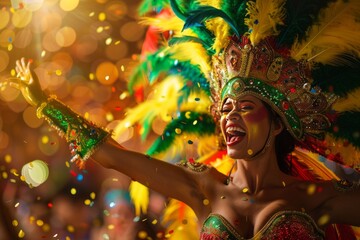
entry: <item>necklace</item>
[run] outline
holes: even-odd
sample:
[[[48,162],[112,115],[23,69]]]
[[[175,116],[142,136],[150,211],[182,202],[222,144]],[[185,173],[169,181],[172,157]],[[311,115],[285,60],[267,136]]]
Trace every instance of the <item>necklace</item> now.
[[[232,172],[236,164],[236,160],[235,162],[232,166],[230,170],[226,179],[225,184],[228,185],[230,184],[231,181],[232,183],[233,177],[231,177]]]
[[[236,160],[235,162],[231,168],[226,179],[225,184],[228,185],[233,181],[233,177],[231,175],[234,168],[236,164]],[[242,187],[241,189],[242,193],[249,194],[247,193],[251,193],[250,192],[248,187]]]

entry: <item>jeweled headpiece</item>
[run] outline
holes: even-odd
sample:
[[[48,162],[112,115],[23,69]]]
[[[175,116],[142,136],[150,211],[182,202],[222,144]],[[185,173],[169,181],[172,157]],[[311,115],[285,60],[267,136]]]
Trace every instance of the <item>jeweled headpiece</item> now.
[[[222,105],[224,100],[228,97],[237,98],[247,94],[255,96],[269,104],[278,114],[282,119],[290,133],[297,139],[302,139],[305,133],[318,136],[326,129],[330,127],[330,121],[326,115],[335,99],[334,94],[321,92],[320,88],[312,87],[312,79],[310,73],[310,64],[303,60],[298,62],[291,58],[288,52],[274,49],[274,41],[271,39],[264,39],[254,47],[246,36],[240,39],[230,40],[224,51],[218,55],[213,57],[213,70],[211,79],[214,101]]]

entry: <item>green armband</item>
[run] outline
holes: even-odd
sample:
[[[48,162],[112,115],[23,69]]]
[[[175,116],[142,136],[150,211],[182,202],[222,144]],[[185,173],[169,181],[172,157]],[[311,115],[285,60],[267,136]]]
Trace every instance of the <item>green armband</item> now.
[[[72,157],[70,162],[76,162],[79,168],[84,168],[85,162],[93,153],[99,145],[107,139],[111,134],[108,132],[80,116],[68,107],[53,97],[50,97],[48,101],[40,105],[37,110],[37,115],[39,118],[44,117],[45,119],[51,126],[57,130],[60,136],[65,138],[69,145]]]

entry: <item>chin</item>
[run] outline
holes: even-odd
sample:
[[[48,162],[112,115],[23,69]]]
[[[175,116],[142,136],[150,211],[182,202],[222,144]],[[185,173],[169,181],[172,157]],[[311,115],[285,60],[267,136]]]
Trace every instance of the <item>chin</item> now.
[[[242,159],[246,157],[246,156],[245,152],[239,150],[231,149],[228,148],[227,151],[228,156],[234,159]]]

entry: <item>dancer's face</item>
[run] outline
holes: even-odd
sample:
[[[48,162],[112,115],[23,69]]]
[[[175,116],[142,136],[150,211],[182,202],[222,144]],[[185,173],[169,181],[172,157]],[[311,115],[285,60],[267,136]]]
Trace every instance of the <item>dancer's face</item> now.
[[[226,142],[228,154],[231,157],[235,159],[246,159],[259,152],[263,149],[267,142],[271,129],[270,113],[262,101],[255,97],[248,95],[237,99],[227,98],[224,103],[221,109],[222,114],[220,122],[221,126],[221,130]]]

